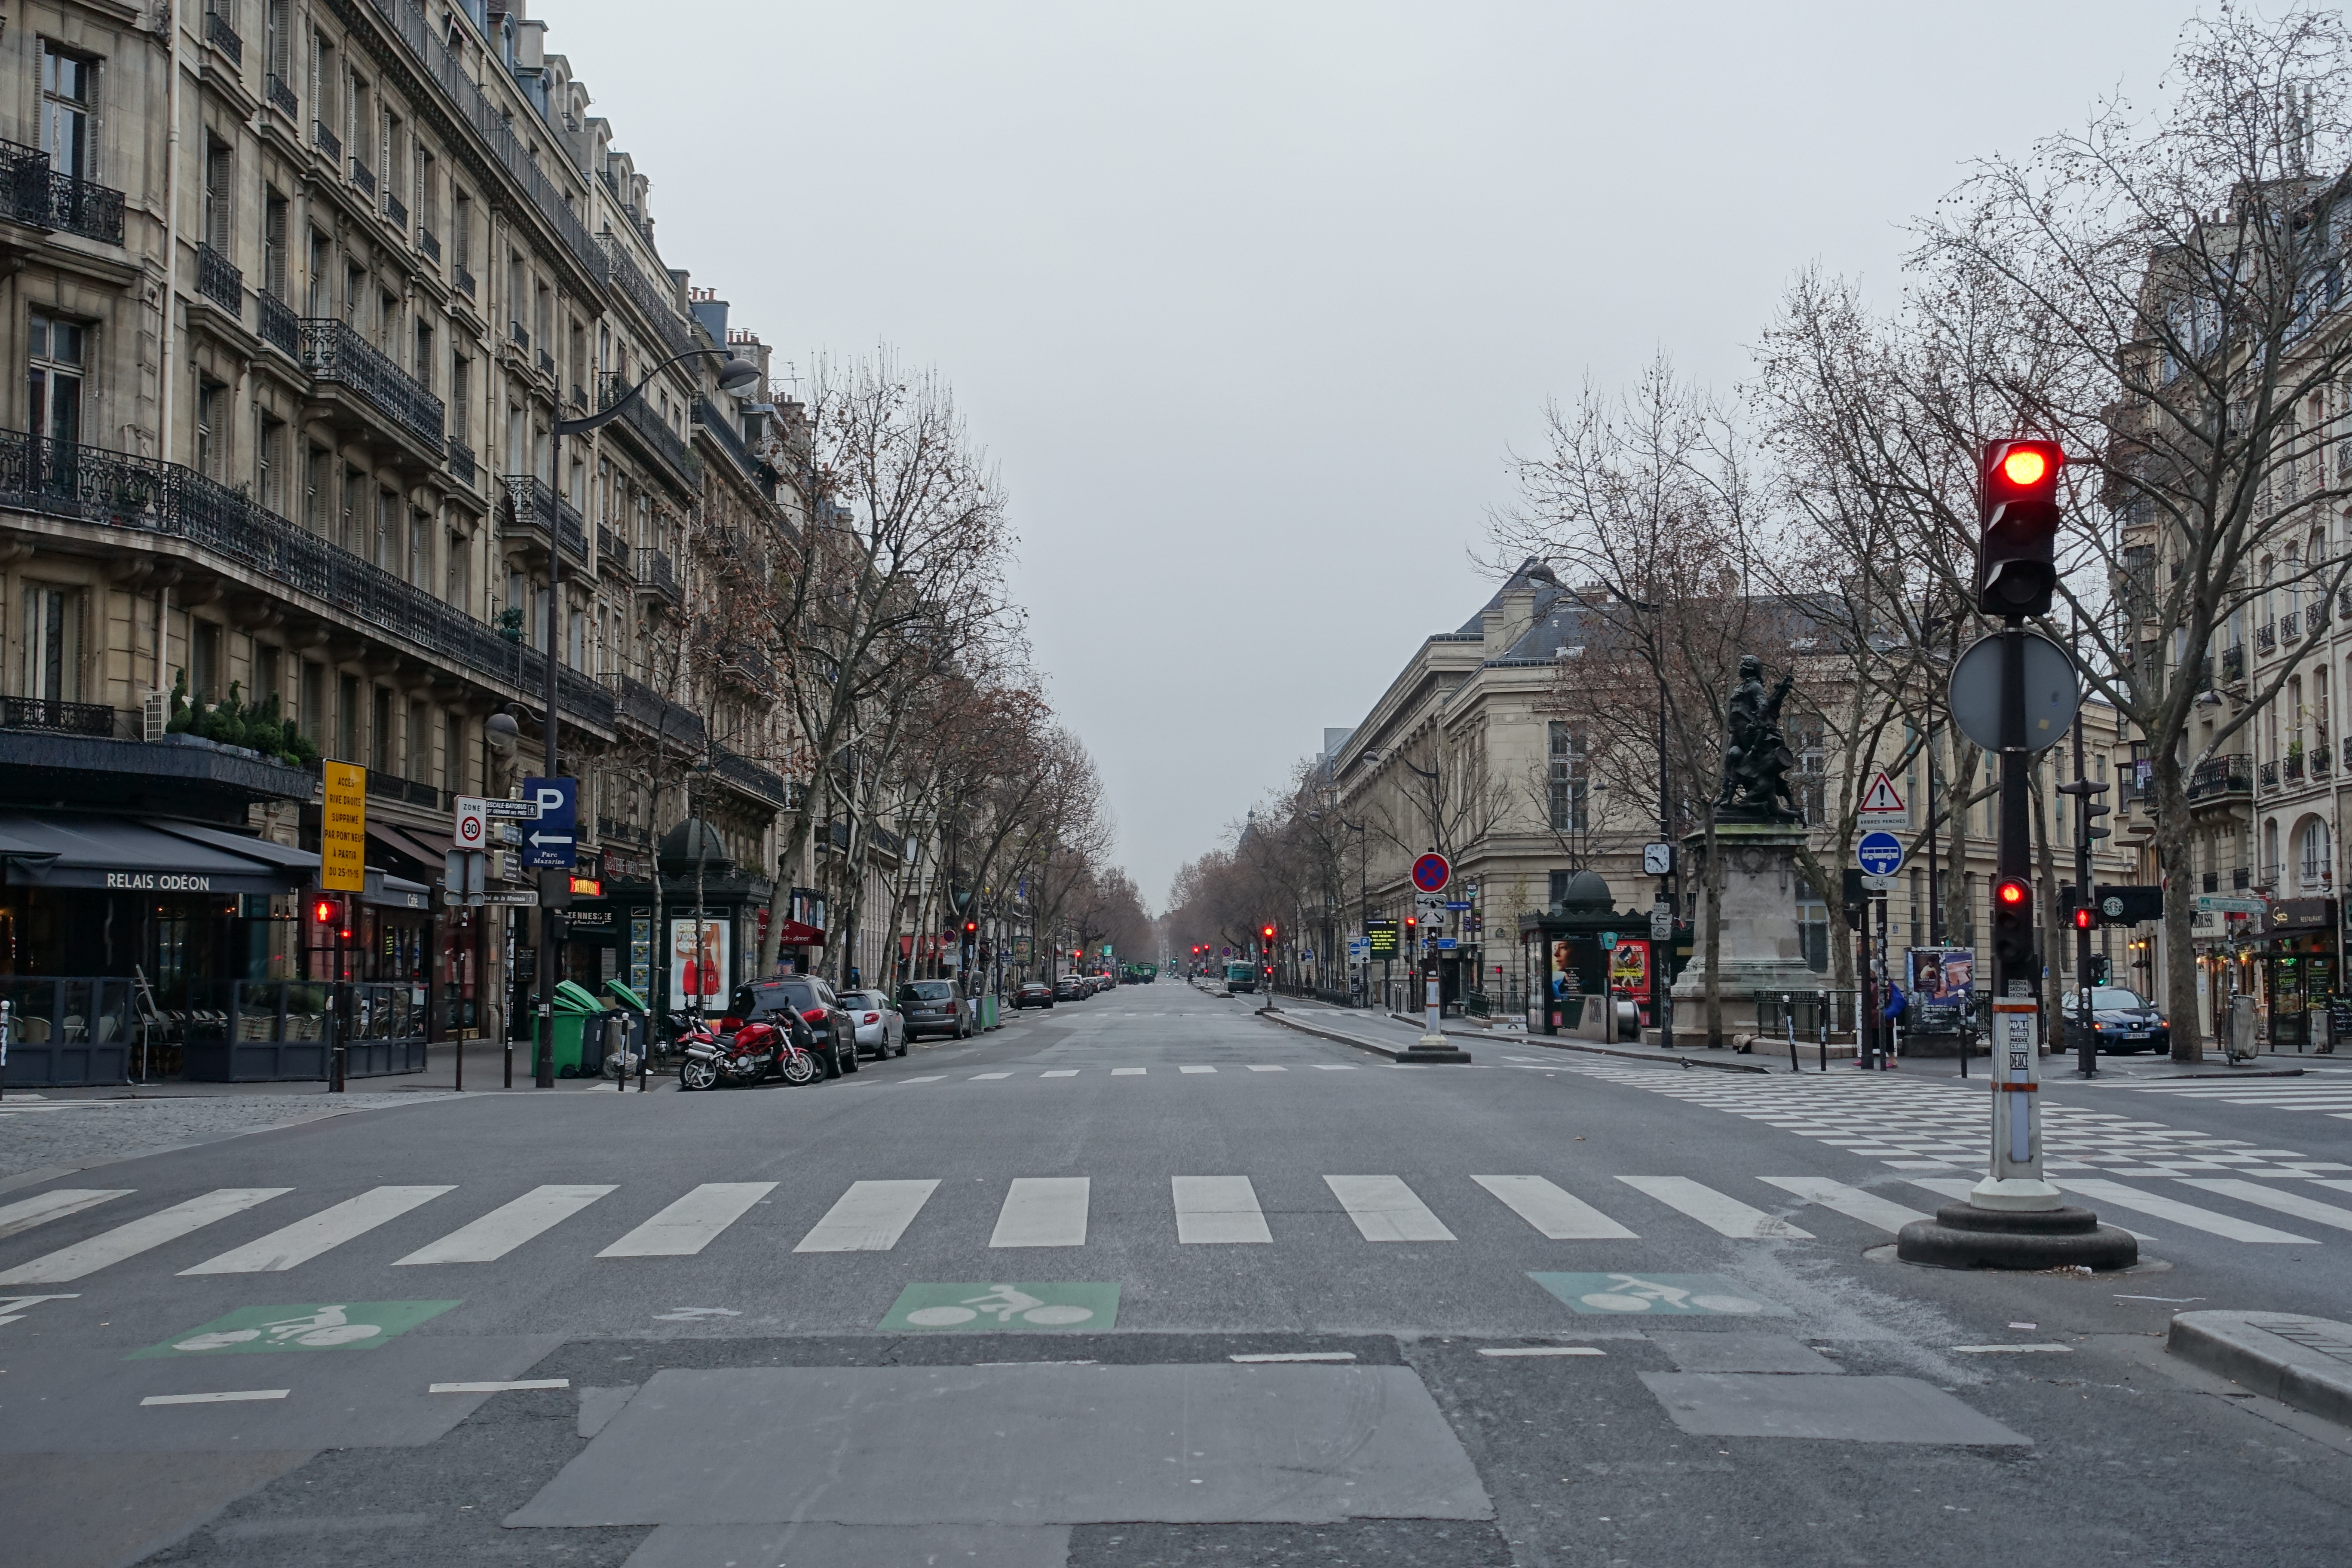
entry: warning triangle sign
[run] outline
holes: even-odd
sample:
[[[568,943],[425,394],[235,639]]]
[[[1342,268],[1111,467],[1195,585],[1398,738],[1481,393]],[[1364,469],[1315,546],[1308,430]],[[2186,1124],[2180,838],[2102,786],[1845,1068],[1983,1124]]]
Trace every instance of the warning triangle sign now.
[[[1865,818],[1908,817],[1907,807],[1886,773],[1882,770],[1875,774],[1857,809],[1859,815]]]

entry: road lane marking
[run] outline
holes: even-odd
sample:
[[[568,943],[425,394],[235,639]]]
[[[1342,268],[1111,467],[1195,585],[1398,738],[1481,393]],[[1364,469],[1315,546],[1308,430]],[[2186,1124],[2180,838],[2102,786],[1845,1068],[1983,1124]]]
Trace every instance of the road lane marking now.
[[[2301,1237],[2106,1181],[2064,1179],[2054,1184],[2066,1190],[2078,1193],[2100,1204],[2136,1211],[2237,1241],[2263,1244],[2317,1245],[2312,1238]]]
[[[1324,1180],[1368,1242],[1452,1241],[1457,1239],[1400,1177],[1393,1175],[1326,1175]]]
[[[1276,1065],[1252,1065],[1247,1069],[1254,1072],[1284,1072],[1288,1070],[1286,1067]]]
[[[685,1194],[598,1253],[599,1258],[695,1256],[779,1184],[769,1183],[704,1184]]]
[[[890,1250],[940,1184],[935,1180],[856,1181],[793,1249],[802,1253]]]
[[[2072,1346],[2056,1343],[2016,1343],[2011,1344],[1969,1345],[1949,1347],[1951,1353],[1986,1354],[1994,1353],[2071,1353]]]
[[[78,1213],[114,1198],[129,1195],[136,1189],[102,1190],[58,1189],[0,1207],[0,1239],[11,1237],[48,1221]]]
[[[989,1244],[991,1247],[1082,1247],[1087,1241],[1090,1184],[1087,1177],[1013,1179]]]
[[[1811,1239],[1810,1233],[1686,1177],[1618,1175],[1616,1179],[1675,1209],[1726,1237],[1750,1239]]]
[[[1472,1179],[1511,1209],[1546,1237],[1552,1239],[1635,1239],[1637,1234],[1544,1178],[1524,1175],[1475,1175]]]
[[[421,1186],[379,1186],[179,1272],[182,1277],[286,1271],[384,1224],[455,1188],[449,1185]]]
[[[227,1391],[195,1394],[144,1396],[141,1402],[142,1406],[162,1406],[236,1402],[282,1400],[290,1396],[289,1389]]]
[[[1145,1076],[1147,1069],[1136,1067],[1118,1068],[1112,1069],[1112,1076]]]
[[[548,1390],[569,1388],[570,1384],[567,1378],[548,1379],[437,1383],[427,1385],[429,1394],[486,1394],[512,1391]]]
[[[1217,1069],[1211,1066],[1183,1066],[1179,1068],[1180,1073],[1188,1074],[1213,1074]]]
[[[1314,1064],[1318,1070],[1356,1070],[1354,1065],[1338,1064]]]
[[[594,1185],[541,1185],[478,1217],[445,1237],[395,1260],[395,1266],[495,1261],[617,1189],[612,1184]]]
[[[1483,1356],[1499,1358],[1570,1356],[1601,1357],[1606,1353],[1598,1348],[1582,1346],[1539,1346],[1536,1347],[1480,1347],[1478,1353]]]
[[[293,1190],[283,1187],[221,1188],[140,1218],[0,1274],[0,1285],[67,1283],[187,1235],[202,1227]]]
[[[1073,1078],[1078,1075],[1079,1069],[1056,1069],[1041,1072],[1039,1076],[1045,1079]]]
[[[924,1075],[926,1076],[912,1077],[896,1081],[908,1085],[940,1081],[943,1080],[944,1075]]]
[[[976,1075],[969,1081],[982,1081],[1005,1079],[1013,1076],[1010,1072],[1003,1071],[995,1071]]]
[[[2182,1178],[2184,1184],[2281,1212],[2315,1223],[2352,1231],[2352,1211],[2252,1182],[2232,1179]]]
[[[1245,1176],[1175,1176],[1171,1179],[1180,1244],[1271,1244],[1272,1238],[1250,1179]]]
[[[1810,1202],[1890,1233],[1899,1232],[1904,1226],[1930,1216],[1864,1190],[1823,1178],[1764,1176],[1759,1179]]]
[[[1228,1357],[1229,1362],[1245,1364],[1296,1363],[1349,1363],[1356,1360],[1355,1352],[1277,1352],[1233,1354]]]

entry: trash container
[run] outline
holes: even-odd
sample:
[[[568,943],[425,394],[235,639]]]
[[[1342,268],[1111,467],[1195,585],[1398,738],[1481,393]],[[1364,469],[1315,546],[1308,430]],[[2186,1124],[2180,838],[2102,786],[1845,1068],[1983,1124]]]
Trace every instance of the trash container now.
[[[601,1016],[604,1011],[593,994],[574,982],[565,981],[557,985],[552,1001],[552,1065],[559,1077],[579,1077],[583,1065],[583,1047],[587,1020]],[[588,1070],[596,1070],[592,1063]]]
[[[979,1001],[977,1009],[980,1016],[980,1028],[984,1031],[995,1029],[1001,1026],[999,1011],[999,999],[993,993],[982,994]]]
[[[650,1034],[650,1008],[643,997],[626,984],[617,979],[606,981],[603,991],[612,1003],[606,1014],[606,1054],[624,1054],[631,1058],[643,1058]]]

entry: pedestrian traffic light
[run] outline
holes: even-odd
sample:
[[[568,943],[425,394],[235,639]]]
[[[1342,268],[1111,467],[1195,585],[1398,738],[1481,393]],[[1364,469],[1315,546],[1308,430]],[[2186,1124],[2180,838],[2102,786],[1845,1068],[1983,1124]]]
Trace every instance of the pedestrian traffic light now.
[[[313,913],[315,921],[320,924],[324,925],[332,923],[335,918],[338,907],[335,900],[322,898],[315,902]]]
[[[2057,495],[2058,477],[2065,459],[2057,442],[2011,439],[1986,444],[1981,473],[1980,532],[1978,604],[1982,614],[1998,616],[2044,615],[2050,611],[2056,581],[2055,540],[2061,516]]]
[[[2030,883],[2020,878],[2002,878],[1995,884],[1992,914],[1993,951],[2001,980],[2031,980],[2038,977],[2038,963],[2032,939],[2032,912]]]
[[[2076,930],[2087,931],[2094,929],[2096,922],[2095,910],[2090,907],[2078,905],[2071,910],[2072,923]]]
[[[2095,986],[2104,985],[2108,983],[2110,974],[2109,960],[2105,954],[2093,954],[2084,977],[2088,984]]]

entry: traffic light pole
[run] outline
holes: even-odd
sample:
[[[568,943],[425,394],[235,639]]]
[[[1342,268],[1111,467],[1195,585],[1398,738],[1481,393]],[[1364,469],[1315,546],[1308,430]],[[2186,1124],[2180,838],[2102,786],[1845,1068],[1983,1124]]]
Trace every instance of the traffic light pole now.
[[[2078,1076],[2086,1079],[2098,1077],[2095,1020],[2092,1005],[2091,921],[2078,917],[2074,921],[2076,943],[2077,1011],[2070,1026],[2076,1049]],[[2076,908],[2086,910],[2095,909],[2091,861],[2091,796],[2086,787],[2084,727],[2079,721],[2074,727],[2075,861]]]
[[[2039,952],[2029,939],[2021,952],[1996,942],[1993,1001],[1994,1043],[1992,1158],[1989,1176],[1971,1190],[1969,1202],[1979,1207],[2012,1211],[2052,1211],[2062,1207],[2060,1192],[2043,1178],[2039,1099]],[[1997,872],[2000,879],[2030,882],[2030,754],[2025,721],[2023,616],[2011,616],[2000,634],[2000,776]]]

